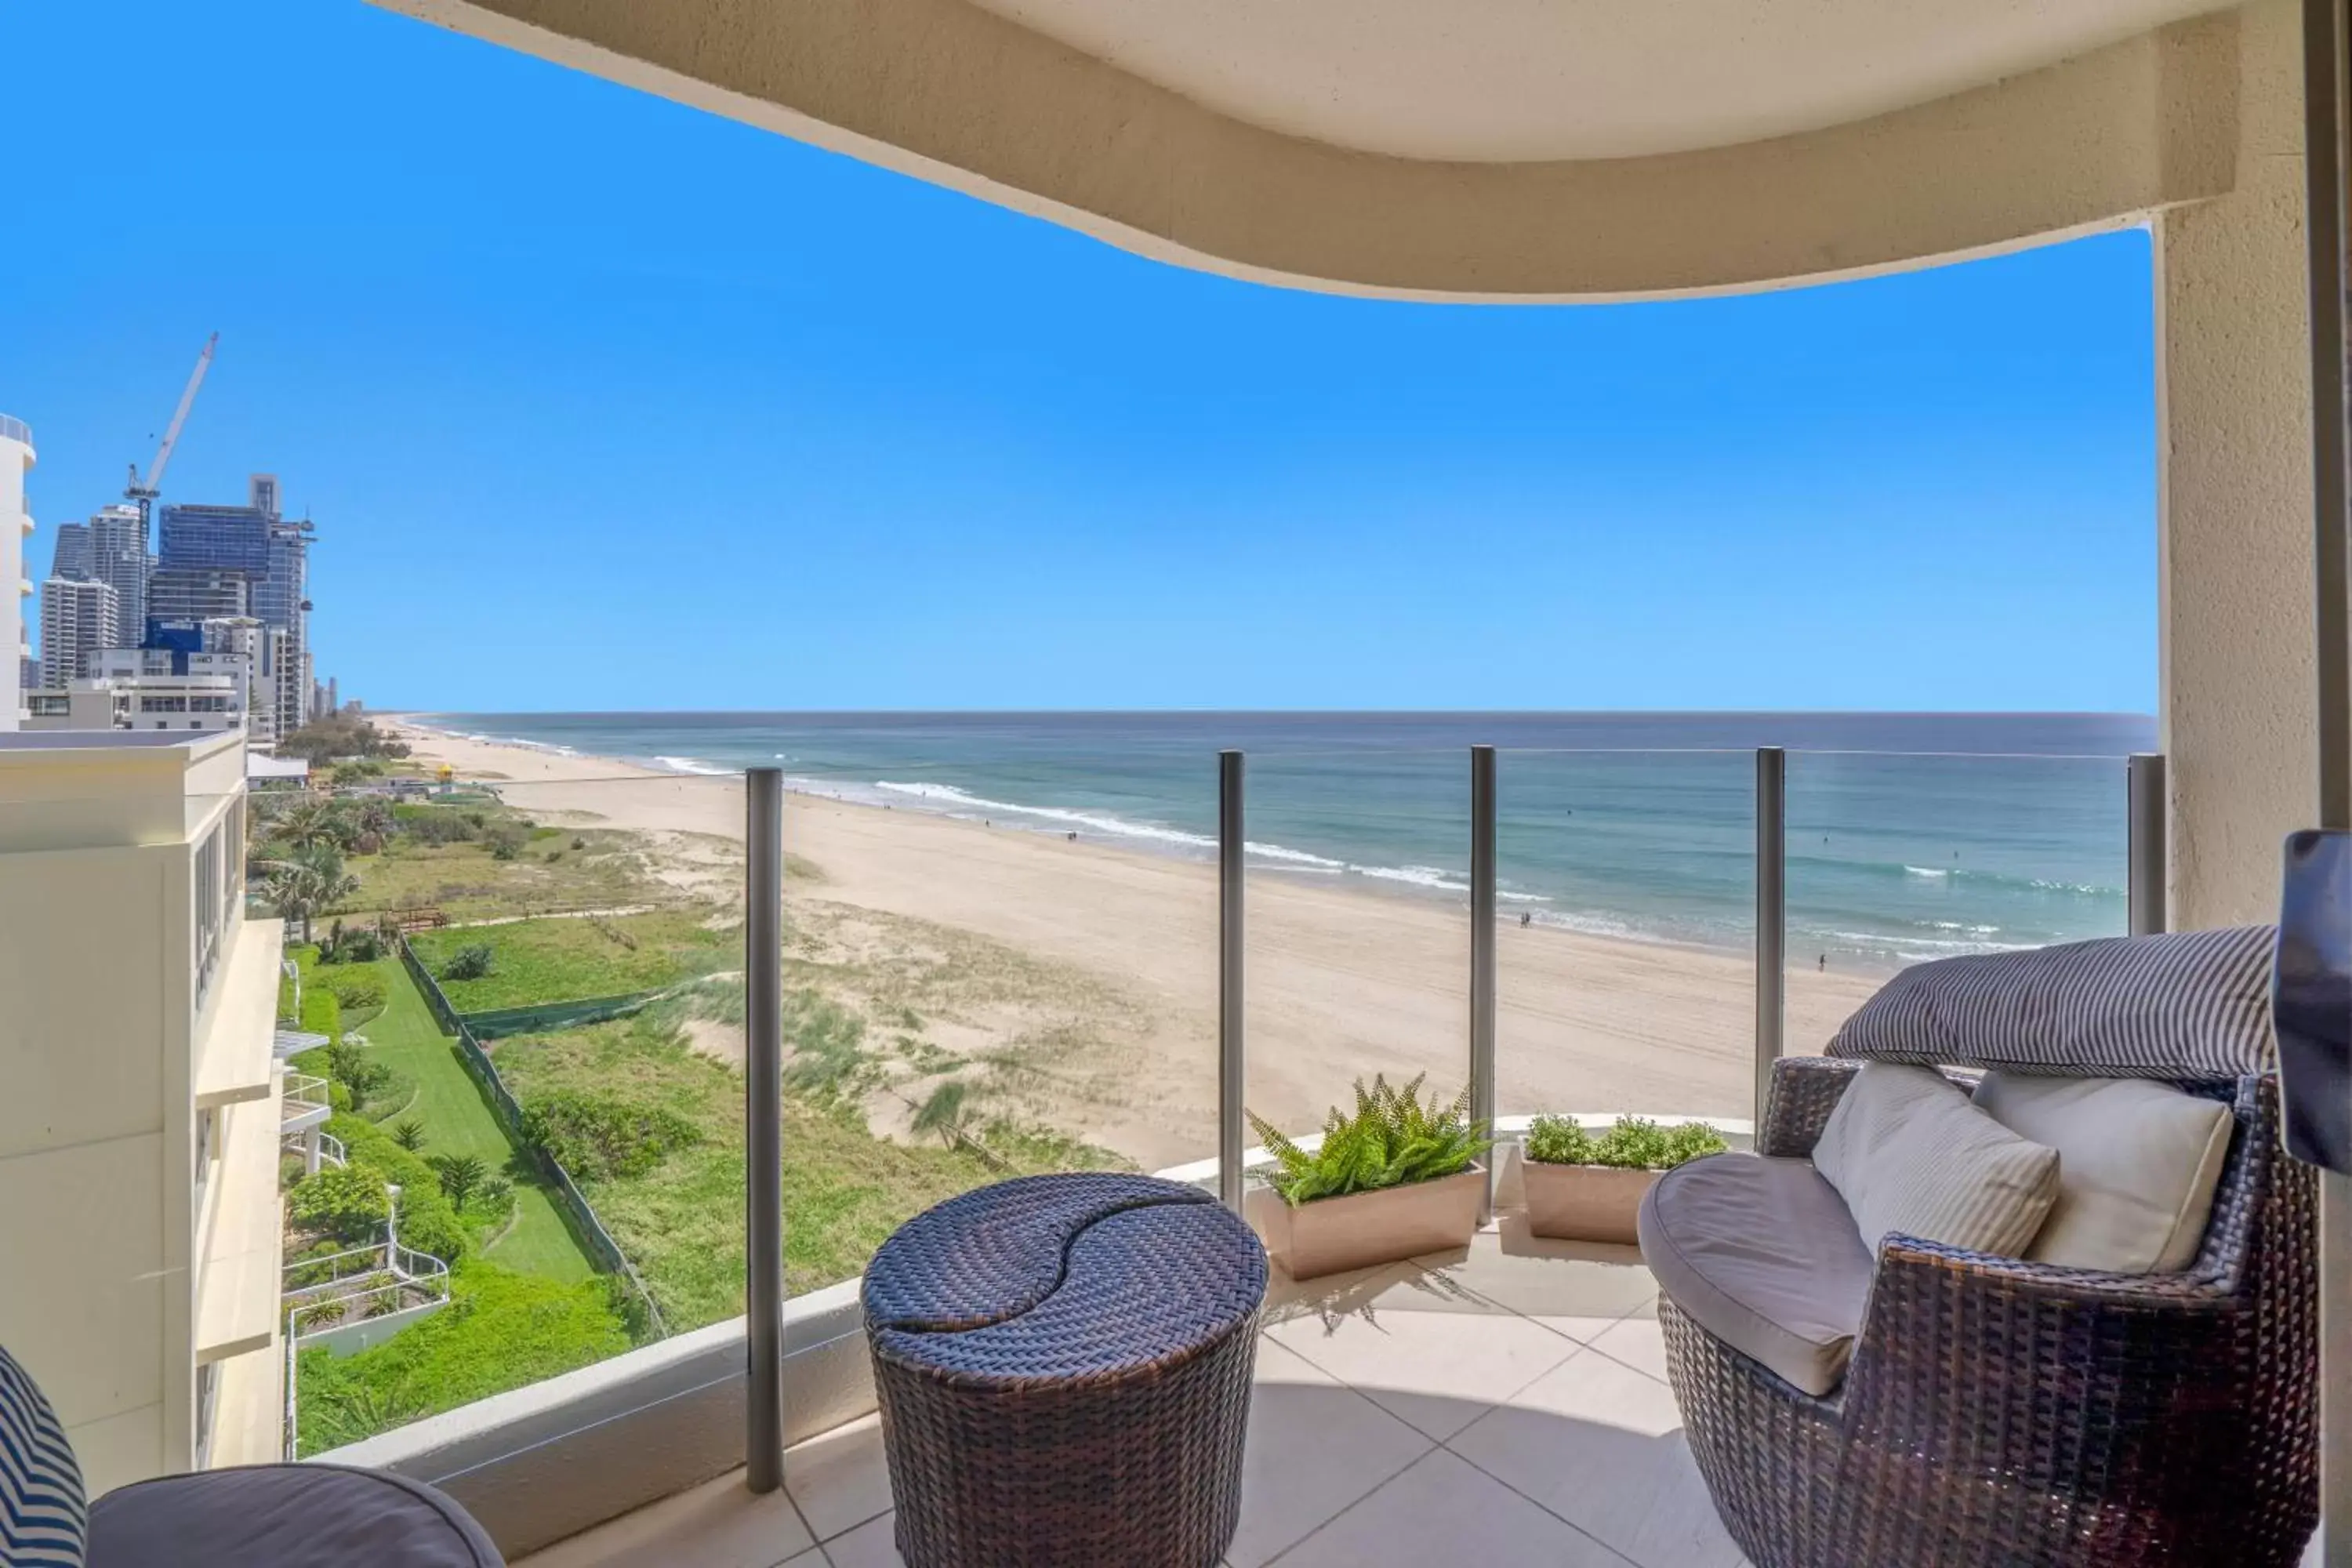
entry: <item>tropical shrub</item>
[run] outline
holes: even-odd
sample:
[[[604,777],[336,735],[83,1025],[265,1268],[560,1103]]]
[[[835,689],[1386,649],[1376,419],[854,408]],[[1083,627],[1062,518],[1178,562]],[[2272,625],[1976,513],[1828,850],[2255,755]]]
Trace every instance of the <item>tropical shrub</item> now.
[[[355,1116],[339,1115],[330,1120],[327,1130],[345,1143],[350,1170],[364,1172],[379,1184],[394,1182],[402,1187],[399,1202],[399,1239],[404,1246],[454,1262],[472,1249],[467,1231],[442,1189],[437,1172],[420,1155],[401,1147],[385,1129]],[[382,1239],[381,1226],[365,1239]]]
[[[389,1134],[394,1142],[403,1149],[413,1152],[421,1149],[427,1139],[426,1129],[421,1121],[414,1117],[406,1117],[390,1126]]]
[[[578,1179],[599,1180],[645,1173],[670,1152],[699,1142],[703,1134],[690,1121],[664,1107],[634,1103],[613,1096],[561,1089],[537,1099],[525,1110],[525,1137],[547,1152]]]
[[[1312,1153],[1302,1150],[1264,1118],[1251,1112],[1249,1121],[1279,1166],[1271,1184],[1292,1205],[1441,1178],[1465,1171],[1494,1144],[1486,1126],[1470,1121],[1467,1087],[1450,1105],[1441,1105],[1433,1096],[1425,1106],[1418,1098],[1424,1074],[1398,1089],[1378,1075],[1368,1090],[1360,1079],[1355,1088],[1356,1110],[1351,1116],[1334,1107],[1325,1121],[1321,1143]]]
[[[389,1199],[381,1175],[354,1164],[344,1167],[327,1167],[298,1183],[288,1197],[289,1213],[293,1221],[305,1228],[325,1232],[346,1243],[356,1244],[381,1239],[389,1211]]]
[[[300,1440],[306,1457],[405,1422],[602,1361],[632,1348],[631,1331],[614,1308],[606,1279],[569,1283],[501,1269],[485,1258],[453,1272],[451,1304],[362,1352],[339,1359],[323,1346],[299,1352]]]
[[[451,957],[440,973],[439,978],[454,981],[467,981],[484,978],[491,973],[495,963],[495,950],[488,944],[476,943],[460,947]]]
[[[1528,1159],[1540,1163],[1590,1165],[1643,1170],[1667,1170],[1697,1158],[1725,1151],[1727,1146],[1713,1126],[1696,1121],[1667,1128],[1643,1118],[1622,1115],[1608,1131],[1596,1136],[1574,1120],[1557,1116],[1537,1117],[1525,1141],[1525,1152]]]

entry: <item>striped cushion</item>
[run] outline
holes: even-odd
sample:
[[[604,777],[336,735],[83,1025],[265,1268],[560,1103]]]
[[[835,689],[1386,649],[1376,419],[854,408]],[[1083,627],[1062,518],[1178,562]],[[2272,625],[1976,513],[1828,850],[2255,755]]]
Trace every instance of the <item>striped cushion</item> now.
[[[53,1409],[27,1373],[0,1348],[0,1563],[14,1568],[80,1568],[85,1560],[87,1526],[85,1498],[78,1463]]]
[[[2107,939],[2010,952],[1958,957],[1914,966],[1891,980],[1846,1022],[1828,1048],[1832,1056],[1927,1065],[1969,1065],[2033,1074],[2153,1078],[2177,1081],[2225,1079],[2271,1069],[2276,1056],[2268,998],[2276,930],[2263,926]]]
[[[1967,1091],[1931,1068],[1870,1062],[1854,1076],[1824,1125],[1811,1157],[1818,1172],[1845,1201],[1864,1244],[1874,1254],[1887,1235],[1900,1235],[1993,1255],[2021,1258],[2045,1221],[2059,1194],[2058,1152],[2016,1135],[1971,1101]]]

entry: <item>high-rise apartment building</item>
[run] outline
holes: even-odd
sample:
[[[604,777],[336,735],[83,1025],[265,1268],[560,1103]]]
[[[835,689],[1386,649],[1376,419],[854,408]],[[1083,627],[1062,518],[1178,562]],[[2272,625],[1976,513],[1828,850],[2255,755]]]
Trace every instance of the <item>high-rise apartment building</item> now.
[[[0,415],[0,657],[12,661],[21,660],[25,646],[24,602],[33,590],[25,570],[24,548],[34,526],[25,497],[26,479],[36,461],[31,432],[21,421]],[[0,732],[14,731],[18,726],[22,700],[17,691],[0,692]]]
[[[89,673],[87,666],[94,654],[122,644],[116,591],[107,583],[51,576],[41,587],[41,685],[58,689]]]
[[[250,584],[244,574],[226,570],[173,566],[158,563],[148,584],[148,619],[156,623],[198,622],[221,617],[248,617],[251,614]]]
[[[135,507],[119,503],[103,508],[92,515],[88,525],[90,557],[89,575],[116,590],[120,632],[126,644],[142,639],[148,614],[148,581],[153,566],[145,516]]]
[[[282,1075],[272,1052],[282,925],[245,915],[245,743],[236,734],[188,734],[183,716],[171,729],[0,736],[0,952],[7,955],[8,999],[0,1022],[0,1250],[12,1285],[0,1292],[0,1342],[29,1369],[58,1410],[92,1495],[147,1476],[278,1458],[283,1439],[279,1163]]]
[[[310,708],[308,637],[307,554],[312,524],[283,519],[276,477],[255,475],[246,507],[169,505],[161,511],[159,573],[166,590],[151,611],[156,619],[204,619],[224,615],[249,615],[268,630],[262,646],[262,665],[272,704],[272,729],[282,735],[306,722]],[[230,578],[243,583],[245,603],[231,608],[226,585]]]
[[[50,575],[73,580],[90,580],[93,576],[90,532],[88,523],[76,521],[59,524],[54,533]]]

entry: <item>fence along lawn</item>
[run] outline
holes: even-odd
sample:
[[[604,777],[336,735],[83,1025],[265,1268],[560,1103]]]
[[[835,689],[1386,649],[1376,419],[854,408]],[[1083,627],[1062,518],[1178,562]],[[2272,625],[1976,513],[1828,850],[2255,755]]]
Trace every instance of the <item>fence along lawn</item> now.
[[[610,996],[658,988],[740,965],[742,938],[740,927],[711,929],[701,911],[671,910],[611,918],[548,918],[480,928],[443,930],[415,935],[411,946],[457,1010],[466,1014],[542,1003]],[[487,946],[493,955],[489,973],[476,979],[452,979],[446,972],[457,952],[469,946]]]
[[[413,1118],[424,1126],[427,1137],[420,1154],[478,1154],[489,1169],[513,1180],[519,1213],[511,1228],[483,1257],[505,1268],[564,1281],[585,1280],[594,1273],[527,1158],[520,1160],[474,1081],[457,1058],[455,1043],[440,1032],[423,996],[396,957],[368,965],[383,976],[387,997],[385,1008],[362,1030],[371,1043],[370,1055],[417,1086],[414,1102],[388,1119],[387,1125]]]

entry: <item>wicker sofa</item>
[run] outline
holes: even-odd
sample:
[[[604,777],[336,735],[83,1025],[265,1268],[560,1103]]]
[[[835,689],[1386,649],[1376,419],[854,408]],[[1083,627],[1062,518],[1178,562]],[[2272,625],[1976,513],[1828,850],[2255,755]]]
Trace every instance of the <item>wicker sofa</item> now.
[[[1730,1532],[1759,1568],[1875,1568],[1974,1564],[2294,1563],[2317,1519],[2315,1180],[2280,1149],[2275,1077],[2181,1087],[2231,1103],[2236,1122],[2200,1251],[2184,1274],[2104,1275],[1976,1254],[1895,1236],[1878,1252],[1843,1380],[1825,1394],[1810,1394],[1704,1328],[1667,1293],[1659,1303],[1671,1380],[1696,1460]],[[1756,1152],[1791,1161],[1809,1157],[1858,1061],[1793,1058],[1778,1062]]]

